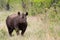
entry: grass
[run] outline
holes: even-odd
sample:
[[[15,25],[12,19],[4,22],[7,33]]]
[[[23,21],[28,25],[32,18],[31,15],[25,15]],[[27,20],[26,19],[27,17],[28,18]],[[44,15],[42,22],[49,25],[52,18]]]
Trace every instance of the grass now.
[[[27,17],[28,25],[27,29],[24,35],[24,36],[19,35],[17,36],[15,31],[13,32],[14,36],[12,37],[9,36],[8,32],[5,21],[7,16],[12,14],[17,12],[10,11],[6,11],[0,12],[0,40],[60,40],[60,30],[59,32],[60,28],[60,27],[59,23],[60,24],[57,20],[57,22],[53,21],[50,20],[49,16],[50,14],[50,9],[47,13],[49,12],[48,17],[46,16],[44,15],[46,14],[41,14],[33,16],[29,16]],[[54,18],[53,15],[52,17]],[[46,17],[46,19],[44,18]]]

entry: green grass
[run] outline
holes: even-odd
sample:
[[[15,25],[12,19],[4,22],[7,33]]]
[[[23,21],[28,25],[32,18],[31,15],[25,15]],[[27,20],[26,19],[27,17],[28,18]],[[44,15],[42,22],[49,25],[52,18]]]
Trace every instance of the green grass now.
[[[60,30],[59,32],[60,28],[59,30],[60,26],[60,25],[59,21],[60,23],[59,18],[60,16],[59,15],[59,11],[57,15],[55,14],[53,14],[54,16],[54,18],[51,14],[54,13],[54,12],[51,13],[51,9],[46,12],[48,13],[47,16],[44,14],[38,14],[34,16],[29,15],[27,18],[28,24],[27,30],[26,31],[24,35],[25,36],[21,36],[21,34],[17,36],[15,31],[13,32],[14,36],[12,37],[9,36],[8,31],[6,25],[6,20],[7,16],[17,12],[19,10],[11,11],[1,11],[0,14],[0,40],[56,40],[60,39],[59,36],[60,38]],[[53,21],[50,20],[53,19]],[[57,19],[56,21],[54,20]],[[59,16],[57,17],[55,16]],[[46,20],[45,18],[46,16]]]

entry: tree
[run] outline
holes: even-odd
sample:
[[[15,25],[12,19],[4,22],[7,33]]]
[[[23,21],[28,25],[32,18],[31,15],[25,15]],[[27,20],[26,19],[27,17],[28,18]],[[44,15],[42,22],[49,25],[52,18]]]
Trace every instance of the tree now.
[[[22,3],[23,11],[26,11],[26,3],[25,5],[24,0],[22,0]]]
[[[10,0],[8,0],[6,5],[6,9],[9,10],[10,9],[10,5],[9,4]]]

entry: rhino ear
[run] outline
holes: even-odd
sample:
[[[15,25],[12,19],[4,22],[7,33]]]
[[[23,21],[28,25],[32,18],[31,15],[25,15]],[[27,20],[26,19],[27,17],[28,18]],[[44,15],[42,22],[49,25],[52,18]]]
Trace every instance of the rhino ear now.
[[[27,17],[28,13],[27,11],[25,15],[26,15]]]
[[[20,15],[20,12],[18,12],[18,15]]]

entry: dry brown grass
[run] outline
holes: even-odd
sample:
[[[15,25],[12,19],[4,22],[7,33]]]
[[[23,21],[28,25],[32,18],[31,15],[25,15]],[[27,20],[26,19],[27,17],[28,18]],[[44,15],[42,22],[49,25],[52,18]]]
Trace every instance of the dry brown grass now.
[[[0,40],[60,40],[60,35],[59,37],[60,33],[59,34],[60,30],[59,32],[60,28],[59,25],[55,24],[50,24],[50,21],[47,19],[45,19],[45,15],[39,14],[41,15],[33,16],[28,16],[27,20],[28,22],[28,26],[26,31],[24,35],[24,36],[19,35],[17,36],[14,30],[14,33],[13,31],[14,36],[12,37],[11,38],[8,34],[7,28],[5,22],[6,17],[9,15],[7,11],[7,15],[5,14],[4,13],[5,13],[4,11],[2,15],[1,13],[0,18],[0,23],[1,21],[0,26]],[[2,18],[2,16],[3,16],[3,17]]]

